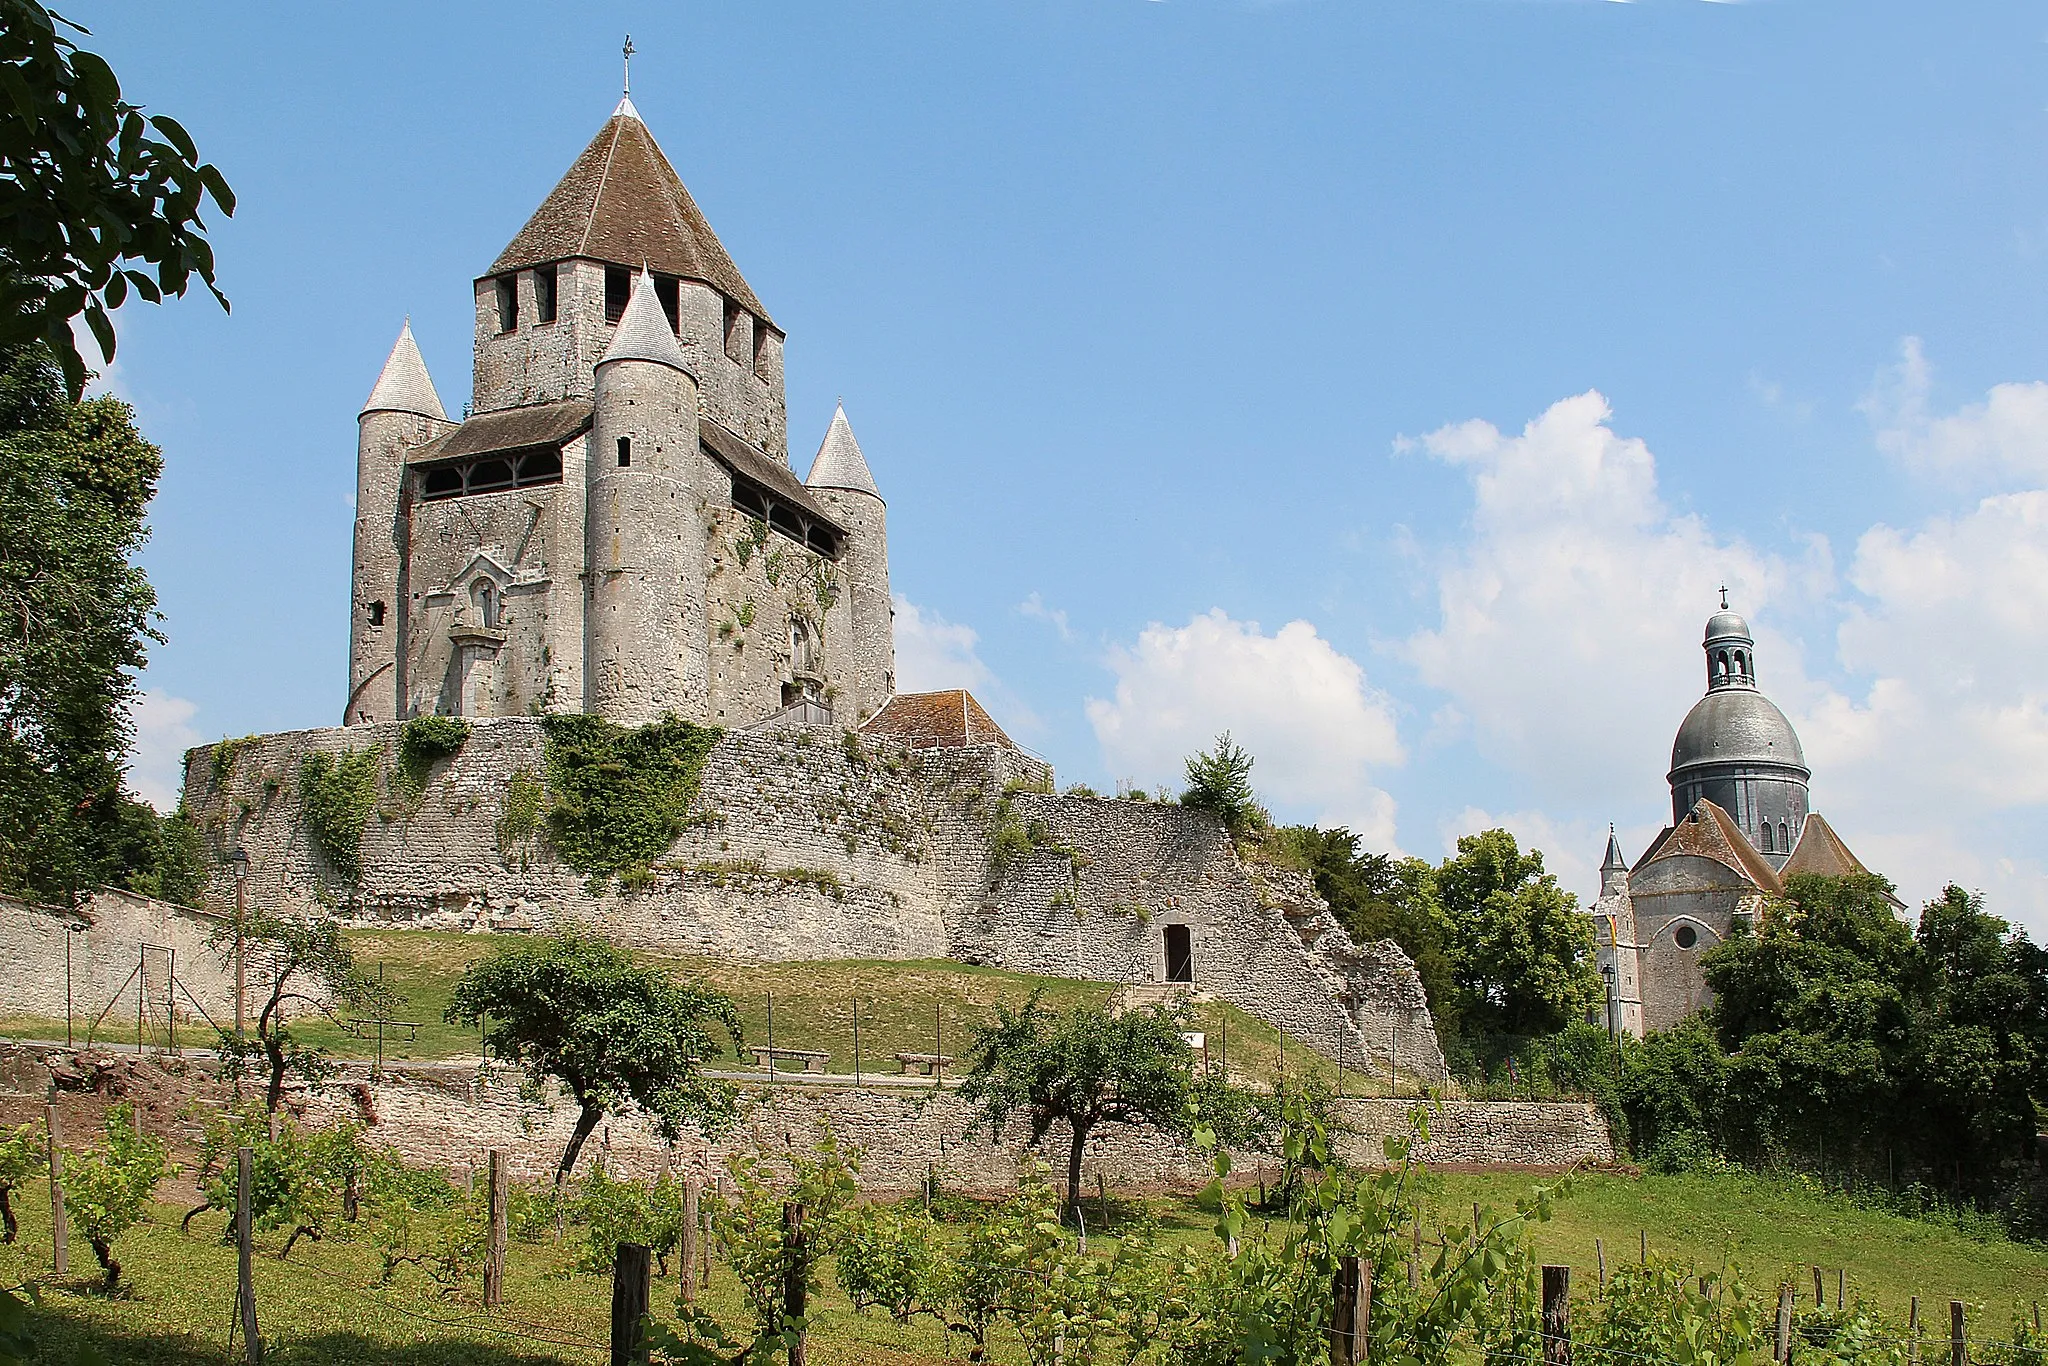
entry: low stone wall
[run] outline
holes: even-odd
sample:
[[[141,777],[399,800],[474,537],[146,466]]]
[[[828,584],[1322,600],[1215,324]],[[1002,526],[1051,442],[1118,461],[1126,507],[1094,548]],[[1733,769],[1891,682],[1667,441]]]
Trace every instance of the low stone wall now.
[[[67,1014],[67,949],[70,1010],[80,1039],[96,1016],[108,1012],[103,1035],[133,1038],[144,945],[153,946],[147,966],[147,1019],[160,1029],[173,1002],[181,1027],[190,1020],[204,1028],[193,1001],[216,1019],[233,1019],[233,976],[206,943],[223,922],[219,916],[111,888],[100,888],[75,910],[35,905],[0,896],[0,946],[4,946],[6,969],[0,973],[0,1014],[62,1021]],[[184,990],[172,992],[168,978],[172,970]]]
[[[601,1160],[616,1173],[647,1176],[669,1168],[713,1177],[737,1152],[785,1153],[814,1144],[824,1125],[863,1154],[861,1185],[877,1194],[915,1191],[931,1170],[952,1188],[996,1192],[1012,1187],[1032,1147],[1021,1121],[992,1136],[953,1089],[790,1083],[746,1087],[739,1124],[714,1140],[690,1131],[672,1149],[635,1116],[607,1122],[589,1142],[582,1163]],[[522,1102],[516,1076],[508,1070],[446,1064],[392,1068],[374,1085],[365,1066],[352,1063],[319,1094],[287,1093],[304,1121],[319,1127],[346,1119],[367,1125],[370,1141],[391,1147],[411,1164],[462,1173],[485,1165],[490,1149],[502,1150],[517,1180],[551,1177],[576,1116],[566,1100],[539,1107]],[[148,1126],[187,1150],[197,1144],[207,1116],[225,1103],[226,1093],[207,1060],[83,1056],[41,1045],[0,1044],[0,1125],[38,1118],[46,1097],[55,1094],[66,1139],[77,1146],[92,1142],[104,1108],[123,1099],[139,1103]],[[1614,1149],[1596,1108],[1588,1104],[1447,1101],[1431,1109],[1429,1141],[1417,1155],[1432,1165],[1555,1169],[1614,1161]],[[1171,1134],[1145,1127],[1113,1126],[1100,1130],[1085,1154],[1084,1175],[1091,1183],[1097,1173],[1117,1188],[1198,1188],[1213,1174],[1210,1159]],[[1384,1138],[1409,1131],[1413,1101],[1352,1099],[1335,1101],[1339,1154],[1364,1166],[1382,1163]],[[1057,1174],[1064,1171],[1067,1130],[1057,1125],[1035,1152]],[[1261,1160],[1250,1154],[1239,1163],[1240,1175],[1256,1176]]]

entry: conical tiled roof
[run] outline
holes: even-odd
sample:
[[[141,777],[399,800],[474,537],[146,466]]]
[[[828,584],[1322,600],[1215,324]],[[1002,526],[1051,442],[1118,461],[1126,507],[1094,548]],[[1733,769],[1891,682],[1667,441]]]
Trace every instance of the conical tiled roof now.
[[[625,100],[487,272],[495,275],[573,257],[584,257],[706,282],[762,320],[769,317],[629,101]]]
[[[608,348],[598,365],[624,360],[639,360],[660,363],[688,373],[690,368],[687,359],[669,322],[651,275],[642,269]]]
[[[807,486],[814,489],[829,488],[860,492],[877,498],[881,496],[841,405],[836,410],[806,481]]]
[[[446,415],[407,320],[361,412],[394,411],[410,413],[446,420]]]
[[[1806,817],[1797,847],[1779,872],[1785,877],[1803,873],[1834,877],[1868,873],[1868,869],[1847,846],[1829,824],[1816,812]]]

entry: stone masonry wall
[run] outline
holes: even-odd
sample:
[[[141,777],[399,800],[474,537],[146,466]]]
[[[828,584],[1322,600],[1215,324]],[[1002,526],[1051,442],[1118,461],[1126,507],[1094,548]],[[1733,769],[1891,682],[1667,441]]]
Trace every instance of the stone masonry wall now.
[[[233,975],[207,946],[208,937],[224,922],[217,916],[111,888],[101,888],[78,911],[40,906],[0,896],[0,943],[6,946],[7,970],[0,973],[0,1015],[62,1021],[67,1011],[67,939],[69,943],[70,1008],[81,1040],[92,1020],[111,1005],[101,1037],[133,1037],[138,989],[135,978],[145,944],[171,949],[174,960],[153,953],[149,965],[149,1019],[161,1024],[171,996],[166,975],[170,970],[213,1019],[233,1019]],[[178,1022],[204,1022],[183,992],[174,994]]]
[[[999,748],[910,751],[828,728],[726,734],[706,761],[696,819],[641,889],[598,888],[556,858],[544,833],[508,844],[500,835],[508,784],[545,775],[544,734],[537,718],[480,719],[463,749],[432,772],[422,799],[412,804],[390,789],[361,836],[362,883],[345,886],[311,842],[299,814],[299,768],[306,753],[375,745],[387,774],[394,766],[398,725],[300,732],[238,741],[230,763],[216,764],[212,746],[188,754],[186,800],[220,857],[238,844],[250,853],[249,894],[256,904],[339,908],[358,922],[483,931],[584,924],[636,948],[746,960],[957,958],[1018,970],[1136,984],[1163,983],[1165,926],[1184,923],[1194,938],[1197,988],[1238,1005],[1354,1068],[1383,1067],[1391,1049],[1401,1070],[1435,1081],[1445,1073],[1415,970],[1392,944],[1353,945],[1302,876],[1245,866],[1213,817],[1174,806],[1033,795],[1015,788],[1050,785],[1049,769],[1018,751]],[[1035,848],[998,870],[990,835],[1005,822],[1032,832]],[[202,898],[215,911],[232,905],[233,882],[220,871]]]

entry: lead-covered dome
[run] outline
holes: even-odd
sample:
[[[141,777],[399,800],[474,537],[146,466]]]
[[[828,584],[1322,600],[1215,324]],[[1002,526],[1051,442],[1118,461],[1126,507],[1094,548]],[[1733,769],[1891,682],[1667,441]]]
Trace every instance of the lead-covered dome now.
[[[1704,642],[1711,643],[1721,640],[1736,639],[1749,643],[1752,639],[1748,622],[1739,614],[1725,609],[1709,617],[1704,634]]]
[[[1694,705],[1677,732],[1671,758],[1672,775],[1698,764],[1779,764],[1806,770],[1802,747],[1790,722],[1768,698],[1753,688],[1724,688],[1709,692]]]

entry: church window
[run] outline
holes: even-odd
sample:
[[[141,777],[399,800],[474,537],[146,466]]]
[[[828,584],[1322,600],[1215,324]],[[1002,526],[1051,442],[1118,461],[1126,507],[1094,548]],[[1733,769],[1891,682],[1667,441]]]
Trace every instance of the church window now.
[[[473,493],[513,487],[514,481],[512,466],[509,460],[502,458],[494,458],[479,461],[470,468],[467,481],[467,491]]]
[[[663,309],[672,332],[680,336],[680,314],[679,281],[673,277],[656,275],[654,279],[656,295]]]
[[[626,268],[618,266],[607,266],[605,270],[605,319],[608,324],[616,324],[623,315],[630,295],[631,283],[630,274]]]
[[[631,438],[626,436],[622,436],[617,439],[616,445],[617,465],[622,468],[631,467]]]
[[[1779,831],[1778,835],[1780,850],[1789,853],[1793,851],[1793,847],[1790,841],[1789,824],[1782,818],[1779,822]]]
[[[386,604],[381,601],[372,601],[368,606],[368,622],[371,627],[380,627],[384,624],[386,609]]]
[[[1773,841],[1773,830],[1769,821],[1765,820],[1761,826],[1761,852],[1769,854],[1775,852]]]
[[[498,331],[502,334],[515,331],[518,319],[517,298],[517,276],[503,276],[495,280],[495,287]]]
[[[534,272],[534,289],[536,309],[536,322],[541,323],[554,323],[557,319],[557,300],[558,266],[552,264],[538,267]]]
[[[1680,949],[1690,950],[1698,943],[1698,934],[1691,924],[1680,924],[1674,932],[1674,941]]]

